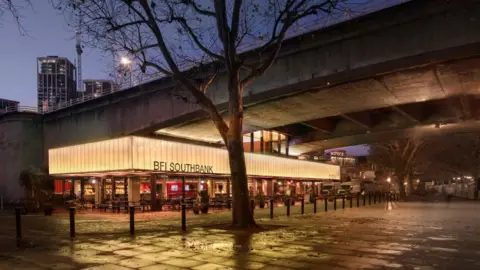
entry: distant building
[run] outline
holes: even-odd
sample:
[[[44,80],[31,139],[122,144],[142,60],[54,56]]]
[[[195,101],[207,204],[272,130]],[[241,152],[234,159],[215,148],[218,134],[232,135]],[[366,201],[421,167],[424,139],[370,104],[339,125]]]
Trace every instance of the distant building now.
[[[38,98],[38,108],[40,112],[47,111],[52,107],[77,97],[76,82],[76,67],[66,57],[50,56],[37,58],[37,78],[38,88],[37,92]]]
[[[8,112],[6,111],[9,110],[13,110],[18,109],[18,105],[19,103],[20,102],[16,101],[5,99],[0,98],[0,113]]]
[[[88,80],[84,80],[84,87],[85,93],[86,95],[91,94],[101,95],[103,93],[111,91],[115,91],[116,89],[114,82],[110,80],[96,80],[90,79]]]

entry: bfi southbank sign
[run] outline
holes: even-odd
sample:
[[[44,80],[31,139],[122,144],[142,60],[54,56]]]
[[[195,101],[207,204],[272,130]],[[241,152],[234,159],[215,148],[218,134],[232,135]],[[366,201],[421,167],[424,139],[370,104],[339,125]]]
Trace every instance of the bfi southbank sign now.
[[[213,166],[195,164],[179,163],[159,161],[154,161],[153,164],[154,171],[164,171],[177,172],[192,173],[196,173],[213,174]]]

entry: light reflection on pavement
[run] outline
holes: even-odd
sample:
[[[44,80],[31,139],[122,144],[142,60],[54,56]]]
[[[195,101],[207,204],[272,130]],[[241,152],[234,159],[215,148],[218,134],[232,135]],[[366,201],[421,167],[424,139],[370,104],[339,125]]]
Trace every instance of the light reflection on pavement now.
[[[15,249],[13,217],[0,216],[0,269],[140,269],[144,270],[159,269],[353,269],[480,269],[480,261],[476,260],[480,253],[480,218],[477,214],[480,204],[472,202],[453,202],[448,206],[444,203],[409,203],[379,204],[365,207],[300,215],[298,207],[292,209],[293,217],[279,216],[272,220],[268,219],[268,209],[255,211],[259,224],[283,226],[273,230],[252,234],[244,232],[236,232],[201,226],[228,222],[230,213],[217,213],[204,216],[191,216],[187,233],[180,233],[179,213],[164,216],[151,214],[139,215],[138,232],[135,238],[128,237],[127,215],[77,215],[77,239],[73,241],[68,240],[68,222],[65,216],[44,217],[40,216],[23,217],[25,238],[19,251]],[[311,213],[312,209],[307,205],[306,212]]]

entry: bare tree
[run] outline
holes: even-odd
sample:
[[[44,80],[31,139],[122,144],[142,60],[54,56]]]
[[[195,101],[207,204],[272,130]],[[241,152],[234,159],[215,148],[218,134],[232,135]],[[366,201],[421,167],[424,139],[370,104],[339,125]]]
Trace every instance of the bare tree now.
[[[160,73],[170,77],[180,86],[182,99],[195,103],[209,114],[228,150],[232,182],[233,208],[232,220],[233,226],[241,228],[256,227],[249,205],[247,179],[243,145],[243,104],[244,90],[257,78],[265,73],[278,56],[283,42],[289,31],[307,21],[330,14],[342,0],[222,0],[206,1],[184,0],[57,0],[56,7],[75,17],[69,17],[70,22],[80,21],[82,30],[90,39],[88,44],[107,50],[119,50],[129,53],[143,73]],[[209,87],[217,80],[218,74],[225,78],[226,83],[224,91],[228,92],[228,111],[224,113],[219,111],[208,93]],[[246,49],[256,45],[256,49],[244,54]],[[193,71],[203,74],[198,77]]]
[[[26,30],[21,23],[21,21],[24,17],[20,11],[26,8],[31,8],[31,1],[29,0],[0,0],[0,19],[4,17],[5,14],[8,14],[12,16],[18,27],[21,34],[26,34]]]
[[[474,198],[478,200],[478,192],[480,176],[480,138],[477,134],[469,133],[457,134],[438,138],[430,139],[426,145],[428,149],[425,152],[426,160],[428,160],[427,173],[432,174],[437,174],[441,173],[450,177],[467,176],[473,177],[475,184]]]
[[[406,197],[404,181],[408,176],[410,189],[413,186],[411,176],[414,172],[417,162],[419,151],[422,147],[424,140],[417,138],[406,138],[408,139],[397,140],[381,143],[371,145],[370,150],[370,158],[372,161],[385,167],[393,169],[398,179],[397,182],[401,197]]]

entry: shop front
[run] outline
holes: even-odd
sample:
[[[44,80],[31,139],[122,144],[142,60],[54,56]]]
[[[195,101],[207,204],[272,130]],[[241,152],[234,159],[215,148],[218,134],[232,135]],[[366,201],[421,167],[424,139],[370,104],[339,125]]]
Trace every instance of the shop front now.
[[[229,172],[228,152],[223,149],[142,137],[129,136],[116,139],[59,148],[49,149],[49,170],[55,181],[55,192],[66,197],[98,204],[116,200],[127,201],[131,203],[142,202],[149,204],[153,210],[159,209],[160,201],[180,200],[182,198],[196,198],[201,191],[207,191],[211,198],[230,198],[232,188]],[[249,195],[253,197],[260,193],[270,197],[304,195],[314,192],[322,181],[340,181],[340,166],[256,153],[245,153],[247,170]]]

